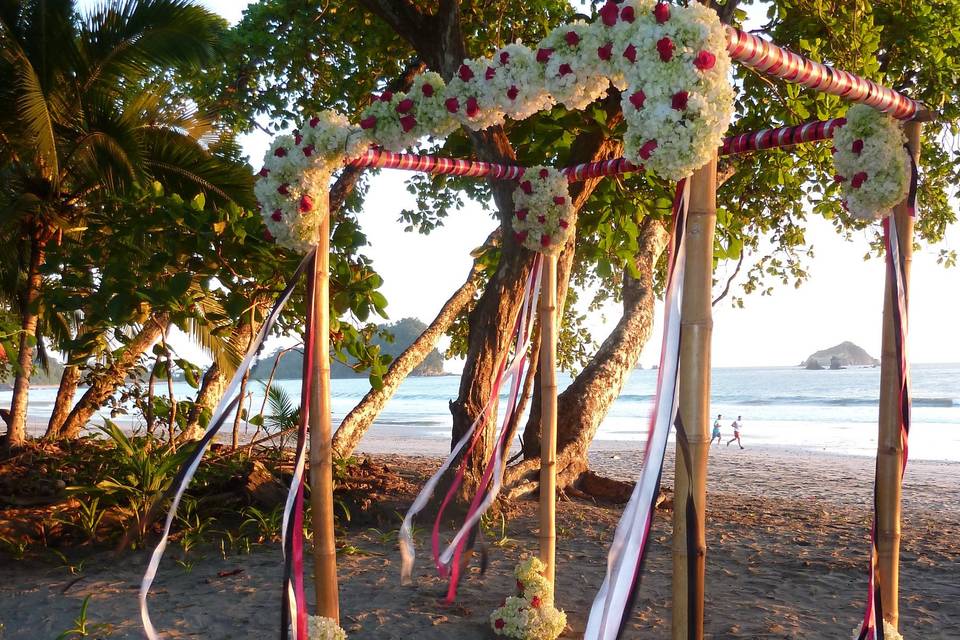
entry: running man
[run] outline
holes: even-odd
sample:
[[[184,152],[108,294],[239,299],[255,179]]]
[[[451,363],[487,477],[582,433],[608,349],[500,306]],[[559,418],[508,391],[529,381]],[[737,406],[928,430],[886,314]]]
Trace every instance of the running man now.
[[[738,416],[737,419],[730,425],[733,429],[733,437],[727,443],[727,447],[732,442],[736,441],[740,447],[740,449],[744,449],[740,439],[740,433],[742,426],[742,416]],[[715,429],[716,431],[716,424]],[[711,441],[712,444],[712,438]]]
[[[713,440],[716,439],[718,446],[721,442],[720,421],[723,415],[718,414],[717,418],[713,425],[713,429],[711,438],[710,443],[708,446],[712,446]]]

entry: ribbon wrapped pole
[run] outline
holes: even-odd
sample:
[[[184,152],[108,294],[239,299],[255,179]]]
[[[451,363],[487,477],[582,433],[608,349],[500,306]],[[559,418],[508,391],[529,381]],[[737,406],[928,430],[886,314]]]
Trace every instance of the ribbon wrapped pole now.
[[[539,507],[539,557],[545,567],[545,576],[552,586],[555,582],[556,511],[556,450],[557,428],[556,332],[557,324],[557,255],[544,256],[543,282],[541,287],[539,316],[541,329],[539,372],[541,387],[541,451]]]

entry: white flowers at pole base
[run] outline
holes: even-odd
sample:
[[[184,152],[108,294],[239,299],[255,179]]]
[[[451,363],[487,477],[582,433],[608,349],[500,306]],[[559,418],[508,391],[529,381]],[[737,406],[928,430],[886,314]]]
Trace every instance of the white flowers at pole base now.
[[[883,636],[884,640],[904,640],[903,637],[888,621],[884,620],[883,623]],[[853,640],[858,640],[862,628],[858,626],[854,629],[853,636]],[[875,639],[869,636],[867,640],[873,640]]]
[[[536,166],[526,169],[518,187],[514,192],[514,211],[513,228],[515,237],[518,242],[528,249],[548,255],[555,255],[560,252],[575,228],[576,217],[568,191],[568,180],[562,173],[550,167]]]
[[[322,616],[311,616],[308,617],[308,640],[346,640],[347,636],[345,632],[333,619]]]
[[[908,195],[910,184],[910,158],[904,146],[906,141],[899,123],[891,117],[865,105],[853,105],[847,110],[846,123],[834,133],[834,160],[836,171],[835,181],[839,182],[846,207],[853,217],[865,220],[879,220],[890,214],[893,207]]]
[[[553,592],[552,587],[543,574],[545,567],[539,559],[534,557],[527,560],[516,567],[514,574],[517,580],[518,595],[506,598],[502,606],[496,609],[490,616],[491,624],[496,635],[519,640],[555,640],[563,631],[566,626],[566,615],[554,606]]]
[[[732,117],[734,94],[729,82],[730,64],[723,26],[715,12],[697,3],[679,7],[647,0],[626,0],[618,4],[610,0],[600,8],[598,19],[591,23],[577,22],[555,28],[534,50],[518,43],[499,48],[491,57],[465,60],[448,83],[433,71],[417,76],[408,93],[385,91],[362,111],[356,128],[340,115],[328,111],[308,120],[295,134],[278,136],[268,152],[256,191],[269,235],[286,247],[303,251],[313,244],[321,199],[325,208],[332,171],[360,154],[366,145],[375,144],[391,151],[403,151],[427,136],[443,138],[460,125],[476,131],[503,123],[507,117],[519,121],[561,102],[567,109],[583,109],[605,95],[611,83],[622,91],[622,110],[627,126],[624,138],[626,158],[669,180],[681,179],[704,165],[720,144]]]

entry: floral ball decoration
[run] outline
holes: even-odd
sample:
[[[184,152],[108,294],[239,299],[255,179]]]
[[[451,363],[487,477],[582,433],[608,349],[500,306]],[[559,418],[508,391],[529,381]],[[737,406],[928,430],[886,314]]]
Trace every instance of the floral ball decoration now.
[[[575,212],[568,191],[568,179],[560,172],[550,167],[537,166],[526,169],[514,193],[514,211],[513,228],[516,240],[527,249],[554,256],[559,253],[574,230],[576,221]]]
[[[534,52],[524,45],[516,43],[499,49],[492,57],[490,66],[484,72],[498,101],[499,107],[512,120],[523,120],[541,111],[549,110],[555,103],[555,99],[547,90],[542,80],[542,70]]]
[[[836,172],[835,179],[839,184],[847,208],[854,217],[865,220],[878,220],[890,214],[892,207],[903,200],[908,195],[910,180],[910,158],[904,147],[905,138],[900,126],[893,118],[865,105],[854,105],[847,110],[846,123],[834,133],[834,161]]]
[[[697,2],[681,7],[641,0],[615,5],[621,7],[618,21],[609,30],[613,51],[614,74],[623,77],[622,110],[627,126],[624,142],[624,157],[666,179],[679,180],[701,167],[720,144],[733,116],[734,93],[729,81],[731,61],[727,52],[724,28],[715,12]]]
[[[326,111],[310,118],[291,134],[282,135],[276,138],[267,151],[255,190],[265,225],[267,237],[286,247],[304,252],[316,244],[317,229],[329,206],[329,185],[332,173],[346,161],[359,156],[369,143],[361,130],[353,126],[341,115],[331,111]]]
[[[333,619],[322,616],[311,616],[308,617],[308,640],[346,640],[347,636],[345,632]]]
[[[542,83],[550,94],[560,103],[571,110],[581,110],[605,94],[609,85],[607,60],[598,55],[598,31],[594,23],[576,22],[556,27],[540,44],[536,52],[536,59],[541,65]]]
[[[531,558],[517,566],[514,573],[517,581],[518,595],[506,598],[503,604],[491,614],[490,620],[495,634],[519,640],[553,640],[561,634],[566,626],[566,615],[554,606],[552,587],[543,574],[545,567],[538,558]]]

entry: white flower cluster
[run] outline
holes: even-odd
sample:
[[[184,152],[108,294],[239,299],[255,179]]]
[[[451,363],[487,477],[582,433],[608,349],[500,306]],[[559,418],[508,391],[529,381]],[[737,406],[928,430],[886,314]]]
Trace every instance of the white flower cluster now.
[[[884,640],[904,640],[903,637],[888,621],[884,620],[883,623],[883,634]],[[854,629],[853,635],[853,639],[857,640],[861,631],[861,627],[859,626]]]
[[[877,220],[889,215],[893,206],[903,200],[908,195],[910,180],[910,158],[904,147],[905,139],[899,124],[891,117],[865,105],[853,105],[848,110],[845,124],[834,133],[834,162],[836,170],[835,180],[839,181],[847,209],[854,217],[866,220]]]
[[[333,619],[322,616],[314,616],[312,615],[308,617],[308,640],[346,640],[347,636],[345,632]]]
[[[329,205],[329,183],[332,172],[343,164],[344,160],[358,157],[369,143],[358,129],[336,112],[327,111],[310,118],[301,128],[275,138],[268,150],[255,189],[268,237],[283,246],[303,252],[316,244],[316,234],[320,222],[327,213]]]
[[[495,610],[490,617],[495,634],[519,640],[553,640],[561,634],[566,626],[566,615],[554,606],[552,587],[543,575],[545,567],[539,559],[531,558],[516,567],[514,574],[517,579],[518,595],[506,598],[502,606]]]
[[[568,179],[560,172],[550,167],[536,166],[526,169],[513,195],[514,205],[513,227],[516,240],[528,249],[549,255],[556,255],[562,250],[567,240],[574,230],[576,219],[575,212],[568,191]]]
[[[391,151],[402,151],[426,136],[445,137],[460,124],[476,131],[503,123],[505,118],[520,120],[560,102],[570,109],[582,109],[605,94],[611,82],[623,92],[622,109],[628,127],[624,138],[626,158],[671,181],[685,177],[704,164],[720,144],[733,114],[733,92],[728,80],[730,65],[723,26],[715,12],[696,2],[684,7],[651,0],[606,1],[593,23],[576,22],[556,28],[533,50],[521,44],[506,45],[489,58],[465,60],[447,84],[435,72],[418,75],[408,93],[383,92],[361,113],[358,130],[330,111],[315,118],[295,136],[280,136],[271,147],[257,192],[269,232],[283,245],[303,250],[312,244],[317,215],[310,215],[321,199],[325,200],[331,171],[358,154],[362,144],[378,144]]]

